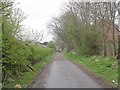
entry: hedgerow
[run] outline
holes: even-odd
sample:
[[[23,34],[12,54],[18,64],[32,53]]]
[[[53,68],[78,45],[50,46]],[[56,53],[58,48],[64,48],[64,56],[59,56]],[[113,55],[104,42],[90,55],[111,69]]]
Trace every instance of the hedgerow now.
[[[32,66],[32,65],[36,64],[36,63],[41,61],[45,59],[45,57],[49,55],[49,54],[53,52],[53,50],[48,48],[45,48],[31,44],[29,42],[29,44],[25,42],[14,40],[13,44],[12,42],[8,42],[6,43],[10,45],[8,46],[5,44],[4,43],[3,50],[3,55],[2,60],[3,66],[2,64],[3,72],[3,79],[2,77],[3,81],[2,79],[3,82],[7,81],[10,77],[15,78],[20,78],[23,72],[27,72],[31,69],[33,69]]]
[[[32,66],[38,62],[44,60],[47,55],[53,52],[53,50],[48,48],[44,48],[38,45],[32,44],[34,43],[28,43],[30,42],[21,39],[17,37],[17,32],[18,34],[21,27],[21,26],[20,22],[22,21],[24,17],[21,15],[23,14],[21,10],[20,9],[16,9],[13,5],[14,5],[14,2],[12,1],[8,1],[10,2],[4,1],[6,2],[0,2],[1,7],[2,5],[1,13],[2,11],[2,16],[0,16],[0,18],[2,18],[1,22],[2,28],[2,59],[1,57],[0,61],[2,61],[2,82],[3,84],[9,81],[11,77],[13,79],[21,78],[22,74],[25,72],[29,72],[29,70],[34,70],[34,68]]]

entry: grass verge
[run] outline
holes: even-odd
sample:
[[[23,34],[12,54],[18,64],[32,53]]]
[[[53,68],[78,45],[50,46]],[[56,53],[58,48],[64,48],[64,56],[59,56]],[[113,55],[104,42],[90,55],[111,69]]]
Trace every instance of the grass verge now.
[[[113,58],[104,57],[100,56],[79,56],[75,54],[66,52],[63,54],[71,60],[75,62],[76,63],[78,63],[85,67],[96,74],[98,76],[102,77],[103,79],[108,81],[113,87],[117,87],[118,85],[118,67],[117,60],[116,60]]]
[[[20,84],[22,88],[27,88],[30,84],[31,86],[31,84],[35,79],[38,75],[38,73],[40,73],[45,66],[47,64],[48,64],[53,55],[53,53],[52,53],[48,55],[45,59],[40,62],[39,62],[32,67],[36,70],[34,71],[31,70],[28,72],[23,73],[23,75],[20,79],[10,80],[11,81],[6,83],[2,86],[3,90],[5,88],[15,88],[16,83],[17,84]]]

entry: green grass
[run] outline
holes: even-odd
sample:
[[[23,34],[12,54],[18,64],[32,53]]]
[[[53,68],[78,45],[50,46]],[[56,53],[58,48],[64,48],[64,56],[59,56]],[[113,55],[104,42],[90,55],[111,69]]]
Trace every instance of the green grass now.
[[[63,54],[71,60],[82,65],[91,71],[95,73],[96,73],[97,76],[99,76],[103,77],[103,79],[107,80],[111,85],[115,87],[118,86],[118,67],[117,60],[114,59],[114,58],[98,56],[79,56],[75,54],[66,52]],[[113,82],[114,81],[116,82]]]
[[[44,67],[50,60],[53,54],[52,53],[45,58],[45,59],[38,63],[33,66],[33,67],[35,70],[36,71],[32,71],[32,70],[28,72],[23,73],[23,76],[19,79],[14,79],[16,80],[12,79],[11,78],[10,82],[5,83],[3,86],[3,88],[14,88],[16,84],[20,84],[22,88],[27,88],[30,84],[31,86],[31,84],[35,79],[38,75],[38,73],[40,73]]]

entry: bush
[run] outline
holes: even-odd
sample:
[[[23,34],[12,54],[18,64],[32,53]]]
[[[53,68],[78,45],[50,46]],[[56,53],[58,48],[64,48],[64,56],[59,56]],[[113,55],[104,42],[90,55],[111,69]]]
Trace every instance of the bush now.
[[[15,39],[12,40],[11,38],[11,41],[6,42],[5,40],[3,43],[3,55],[2,59],[3,65],[3,81],[7,81],[9,78],[10,77],[14,78],[18,77],[17,78],[21,76],[23,72],[26,72],[30,70],[30,66],[29,68],[30,65],[32,68],[31,63],[32,65],[38,62],[39,61],[40,61],[44,60],[47,55],[53,52],[53,50],[48,48],[43,48],[39,46],[38,46],[28,43],[21,41],[19,41]]]
[[[56,45],[54,41],[50,41],[47,46],[50,48],[54,49],[55,51],[56,49]]]
[[[99,52],[101,43],[101,37],[99,32],[94,30],[89,30],[85,32],[84,33],[81,38],[82,38],[81,41],[81,46],[79,46],[79,53],[85,55],[96,55],[97,54],[98,56]]]
[[[45,48],[38,46],[32,45],[28,46],[30,47],[31,51],[29,59],[32,65],[33,64],[34,64],[39,61],[44,59],[47,55],[53,52],[53,50],[49,48]]]

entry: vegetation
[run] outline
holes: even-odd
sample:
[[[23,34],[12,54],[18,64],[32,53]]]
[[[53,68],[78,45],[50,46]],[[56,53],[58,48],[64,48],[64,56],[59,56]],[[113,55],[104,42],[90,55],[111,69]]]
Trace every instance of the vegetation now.
[[[37,62],[37,63],[33,65],[34,70],[29,70],[29,72],[24,72],[22,73],[22,77],[18,79],[14,79],[10,77],[9,76],[9,80],[3,85],[3,88],[14,88],[16,84],[20,84],[22,88],[26,88],[31,86],[31,85],[34,81],[40,72],[44,67],[50,60],[50,58],[51,58],[53,54],[52,53],[50,54],[47,56],[46,56],[44,60],[40,60],[40,62]]]
[[[73,1],[69,1],[63,9],[63,13],[58,17],[54,17],[53,19],[48,25],[49,28],[52,29],[53,33],[54,34],[56,39],[56,43],[60,43],[61,42],[63,43],[61,48],[66,49],[68,51],[73,51],[80,55],[95,55],[110,56],[115,57],[117,56],[118,40],[118,28],[116,24],[115,23],[116,3],[114,2],[89,2]],[[64,44],[64,48],[63,47]]]
[[[95,73],[96,73],[96,75],[101,77],[106,80],[110,82],[109,83],[115,87],[118,86],[118,68],[117,64],[118,64],[116,60],[113,58],[104,57],[100,56],[79,56],[75,54],[66,52],[64,54],[71,60],[77,63],[78,63],[84,67],[88,67],[86,68],[90,70]]]
[[[0,12],[2,12],[2,23],[1,21],[2,29],[2,57],[0,60],[1,62],[2,60],[2,83],[4,88],[8,87],[13,87],[18,83],[22,85],[23,87],[27,87],[27,85],[31,83],[37,74],[39,70],[41,70],[43,67],[48,61],[48,58],[46,61],[46,58],[54,52],[53,49],[40,47],[40,45],[36,45],[35,40],[32,42],[22,39],[24,37],[20,37],[19,34],[21,30],[22,27],[21,22],[25,19],[25,15],[24,17],[22,10],[19,9],[14,6],[14,1],[3,1],[5,2],[0,2],[1,7]],[[37,41],[36,41],[37,43],[39,42]],[[26,76],[30,75],[29,76],[29,77]]]
[[[41,70],[48,61],[46,58],[50,56],[56,49],[56,45],[58,45],[58,49],[66,50],[68,52],[74,51],[77,54],[65,53],[66,56],[70,58],[76,62],[84,65],[90,69],[98,75],[102,75],[104,79],[105,79],[111,82],[114,82],[115,85],[118,85],[117,80],[118,76],[117,69],[117,61],[114,59],[117,55],[118,41],[118,31],[117,33],[118,28],[116,24],[115,23],[116,7],[116,3],[114,2],[99,2],[101,3],[87,2],[74,1],[70,1],[66,6],[64,12],[58,17],[53,18],[52,22],[48,23],[48,27],[52,29],[53,33],[55,36],[55,42],[51,41],[48,44],[48,48],[44,48],[41,46],[39,46],[42,37],[41,33],[34,33],[32,40],[30,40],[31,34],[21,35],[22,27],[21,22],[26,18],[24,14],[20,8],[16,8],[14,4],[14,0],[11,0],[7,1],[3,1],[5,2],[0,1],[0,12],[1,14],[0,19],[2,27],[2,34],[0,30],[0,38],[2,35],[2,39],[0,39],[0,43],[2,46],[2,57],[0,60],[0,66],[2,60],[2,83],[4,88],[8,87],[14,87],[17,83],[22,85],[22,87],[27,87],[33,80],[37,74],[39,70]],[[48,42],[44,43],[46,45],[47,43]],[[113,58],[109,58],[109,57],[113,57]],[[1,65],[0,68],[1,70]]]
[[[103,74],[103,77],[111,82],[111,80],[115,79],[117,83],[117,69],[112,69],[111,67],[118,61],[120,54],[119,56],[118,43],[119,39],[118,30],[118,24],[117,26],[115,22],[116,12],[116,2],[82,2],[78,0],[72,0],[67,3],[66,4],[64,8],[62,8],[62,14],[58,17],[54,17],[50,23],[48,23],[48,27],[53,31],[53,35],[55,36],[56,44],[57,45],[64,51],[64,50],[68,52],[73,52],[77,54],[75,55],[71,55],[73,54],[68,55],[69,57],[78,62],[83,62],[80,64],[84,64],[94,71],[98,74],[100,75]],[[111,57],[115,59],[113,59],[107,60],[103,58],[109,57],[108,58]],[[99,59],[97,63],[98,63],[97,65],[95,59]],[[93,56],[96,56],[96,58],[92,59]],[[116,67],[118,66],[116,63]],[[88,57],[83,57],[86,56]]]
[[[47,46],[50,48],[54,49],[55,51],[56,49],[56,45],[54,41],[50,41]]]

